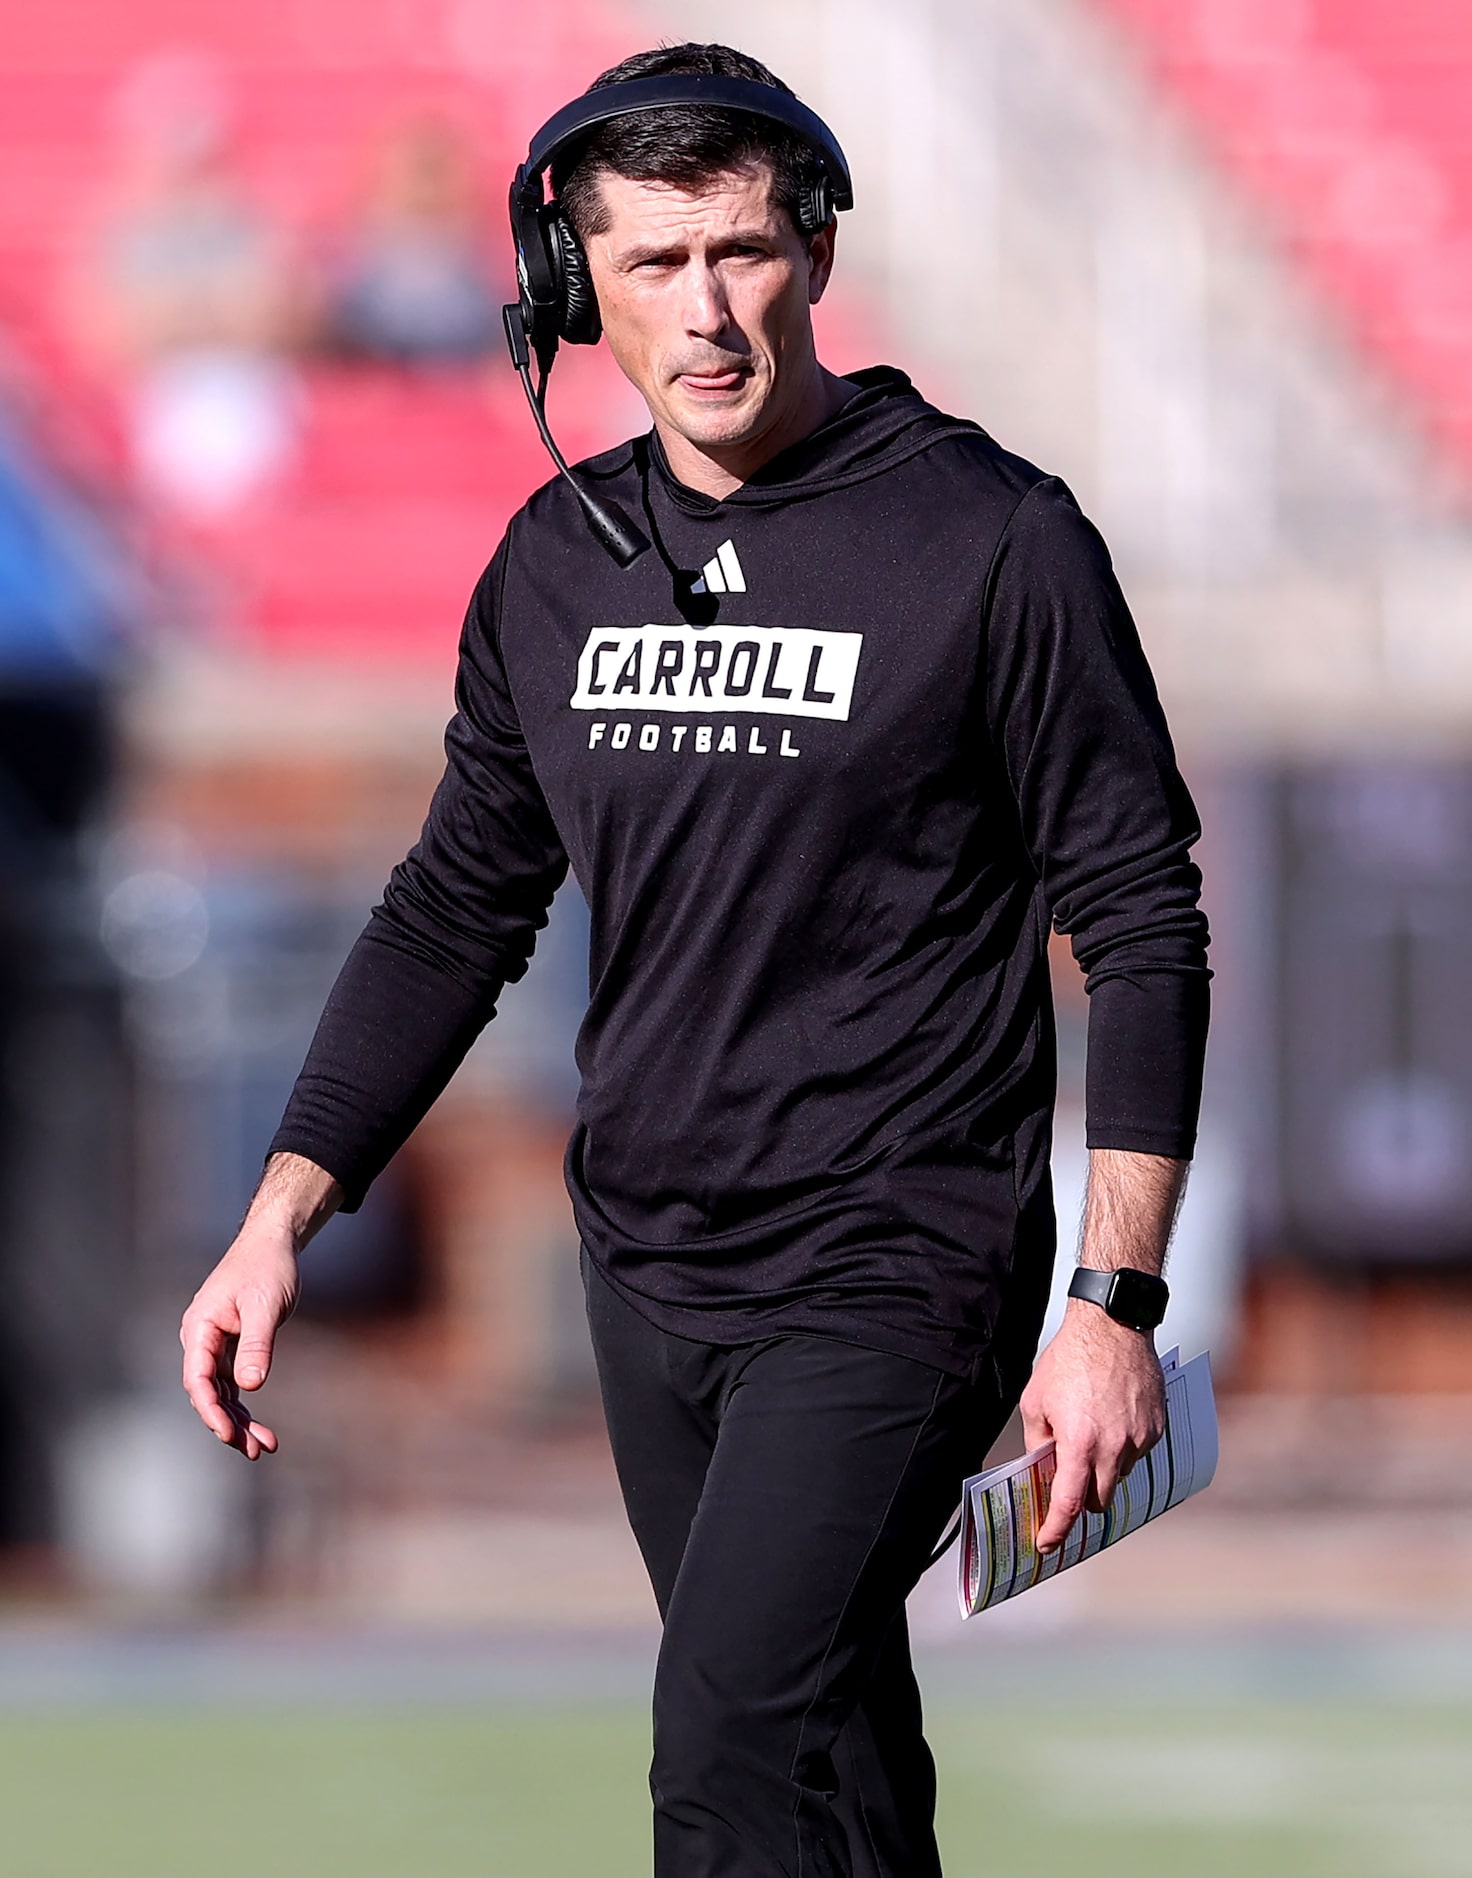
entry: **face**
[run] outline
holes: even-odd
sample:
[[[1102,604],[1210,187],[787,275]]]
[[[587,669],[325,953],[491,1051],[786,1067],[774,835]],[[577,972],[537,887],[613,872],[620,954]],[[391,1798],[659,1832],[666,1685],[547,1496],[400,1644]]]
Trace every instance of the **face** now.
[[[609,226],[585,244],[606,338],[621,369],[643,396],[667,444],[674,438],[720,461],[737,461],[781,441],[819,391],[810,311],[825,289],[834,254],[831,227],[808,242],[799,235],[787,213],[771,204],[769,171],[762,169],[727,174],[696,193],[608,174],[599,179]]]

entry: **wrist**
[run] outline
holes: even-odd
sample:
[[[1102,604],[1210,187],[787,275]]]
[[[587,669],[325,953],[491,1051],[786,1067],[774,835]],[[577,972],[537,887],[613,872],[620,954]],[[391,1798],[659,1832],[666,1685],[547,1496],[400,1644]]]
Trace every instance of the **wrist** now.
[[[271,1156],[243,1224],[242,1234],[259,1235],[285,1242],[293,1254],[298,1256],[315,1233],[340,1206],[344,1192],[336,1179],[321,1167],[302,1156],[280,1153]]]
[[[1097,1342],[1114,1342],[1122,1346],[1138,1345],[1142,1342],[1153,1343],[1154,1331],[1137,1329],[1111,1318],[1101,1308],[1086,1301],[1071,1299],[1067,1302],[1061,1326],[1072,1335]]]
[[[242,1223],[236,1242],[242,1248],[257,1247],[288,1251],[293,1257],[299,1257],[311,1235],[311,1225],[279,1201],[264,1203],[253,1203]]]

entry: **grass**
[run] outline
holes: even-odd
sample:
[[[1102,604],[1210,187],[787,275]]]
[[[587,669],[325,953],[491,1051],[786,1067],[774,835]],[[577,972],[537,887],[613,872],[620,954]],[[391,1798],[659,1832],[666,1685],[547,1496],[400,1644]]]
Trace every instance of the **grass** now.
[[[288,1712],[97,1710],[0,1718],[0,1870],[6,1878],[259,1878],[640,1878],[648,1872],[644,1720],[636,1710],[607,1710]],[[949,1878],[1108,1878],[1185,1871],[1198,1878],[1452,1878],[1472,1871],[1472,1709],[1350,1706],[1233,1707],[1107,1712],[1085,1727],[1077,1714],[1039,1705],[1007,1718],[940,1708],[930,1726],[942,1781],[941,1829]]]

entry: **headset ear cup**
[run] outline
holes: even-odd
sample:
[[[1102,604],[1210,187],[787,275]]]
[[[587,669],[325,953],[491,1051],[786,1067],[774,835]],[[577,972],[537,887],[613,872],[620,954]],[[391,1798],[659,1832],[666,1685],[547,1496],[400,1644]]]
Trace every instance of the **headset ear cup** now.
[[[572,227],[560,213],[555,212],[547,219],[547,238],[556,258],[561,290],[561,335],[570,344],[596,344],[602,335],[601,316],[585,252]]]
[[[834,216],[832,188],[826,171],[818,170],[804,187],[800,200],[801,233],[810,237],[821,231]]]
[[[511,191],[511,218],[515,244],[519,295],[524,329],[540,365],[546,370],[556,351],[560,335],[560,298],[559,275],[547,237],[543,211],[525,188],[520,171]]]

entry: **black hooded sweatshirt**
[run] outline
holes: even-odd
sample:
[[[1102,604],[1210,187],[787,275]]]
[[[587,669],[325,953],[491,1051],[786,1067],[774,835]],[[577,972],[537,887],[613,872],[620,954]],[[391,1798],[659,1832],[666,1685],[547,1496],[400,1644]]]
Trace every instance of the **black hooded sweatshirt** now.
[[[641,517],[657,548],[621,572],[591,535],[566,484],[551,481],[519,512],[474,592],[464,626],[446,769],[423,830],[342,969],[272,1148],[303,1154],[339,1179],[351,1208],[433,1101],[525,962],[569,863],[591,906],[590,1003],[576,1051],[583,1082],[566,1167],[577,1223],[591,1259],[636,1308],[664,1329],[722,1344],[790,1331],[830,1335],[968,1374],[983,1360],[1003,1302],[1045,1289],[1054,1243],[1047,1165],[1056,1064],[1045,944],[1051,920],[1071,936],[1089,996],[1088,1144],[1187,1158],[1193,1147],[1207,1019],[1206,932],[1189,845],[1199,832],[1142,651],[1104,545],[1063,485],[924,401],[899,371],[872,368],[837,415],[719,501],[677,483],[653,434],[592,459],[582,473]]]

